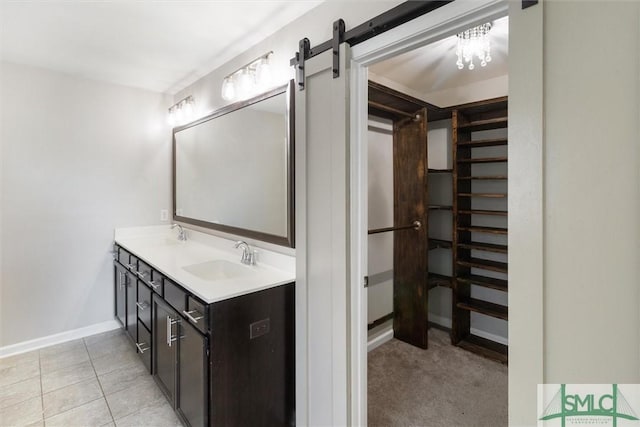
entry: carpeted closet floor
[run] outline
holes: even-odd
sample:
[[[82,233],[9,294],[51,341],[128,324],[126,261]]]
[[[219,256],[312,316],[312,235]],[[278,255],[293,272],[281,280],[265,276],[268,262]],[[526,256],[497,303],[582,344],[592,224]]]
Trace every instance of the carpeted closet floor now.
[[[371,351],[368,355],[368,425],[373,427],[384,426],[458,427],[477,426],[500,427],[508,424],[507,399],[507,366],[451,345],[448,333],[432,328],[429,331],[429,350],[423,350],[394,339]]]

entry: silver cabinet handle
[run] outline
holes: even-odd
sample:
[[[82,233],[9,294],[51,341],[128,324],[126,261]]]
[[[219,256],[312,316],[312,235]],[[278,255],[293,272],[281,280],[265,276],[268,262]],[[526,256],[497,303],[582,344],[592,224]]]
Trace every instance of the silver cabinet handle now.
[[[150,281],[148,282],[154,290],[157,290],[160,286],[161,285],[157,284],[153,281]]]
[[[146,344],[147,343],[135,343],[136,346],[140,353],[142,354],[146,351],[149,350],[150,347],[143,348],[142,346]]]
[[[127,263],[127,266],[128,268],[133,270],[135,267],[133,265],[129,263],[128,265]]]
[[[142,271],[144,272],[137,271],[136,274],[139,278],[144,279],[144,277],[149,273]]]
[[[183,310],[183,312],[182,313],[192,322],[197,324],[199,320],[201,320],[204,316],[196,310],[193,310],[189,311]],[[194,317],[193,315],[192,317],[192,313],[197,313],[198,315]]]
[[[149,303],[145,301],[141,303],[140,302],[136,302],[136,306],[142,311],[149,307]]]
[[[172,316],[167,316],[166,320],[167,322],[167,343],[168,347],[172,347],[172,343],[177,340],[176,335],[175,337],[172,333],[172,326],[175,324],[179,323],[179,319],[174,319],[170,317]]]

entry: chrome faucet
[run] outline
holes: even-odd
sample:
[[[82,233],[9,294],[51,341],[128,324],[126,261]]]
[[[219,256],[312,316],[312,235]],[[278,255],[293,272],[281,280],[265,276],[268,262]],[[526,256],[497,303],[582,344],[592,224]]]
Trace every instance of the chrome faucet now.
[[[170,229],[175,229],[173,228],[178,227],[179,228],[178,239],[180,241],[186,241],[187,239],[186,231],[184,229],[180,224],[172,224]]]
[[[251,249],[249,245],[244,241],[237,241],[235,245],[235,249],[236,248],[242,247],[243,253],[242,251],[241,263],[248,265],[256,265],[256,258],[255,254]]]

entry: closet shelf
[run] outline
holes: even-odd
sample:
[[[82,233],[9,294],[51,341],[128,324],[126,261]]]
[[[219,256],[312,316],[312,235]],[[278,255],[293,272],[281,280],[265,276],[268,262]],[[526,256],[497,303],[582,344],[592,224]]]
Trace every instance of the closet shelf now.
[[[428,173],[433,174],[449,174],[453,172],[453,169],[428,169]]]
[[[446,205],[429,205],[428,208],[430,210],[448,210],[448,211],[452,210],[452,206]]]
[[[459,210],[458,213],[460,215],[478,215],[499,216],[507,216],[509,212],[505,211],[495,210],[483,210],[473,209],[471,210]]]
[[[478,313],[500,319],[508,320],[508,307],[501,305],[482,300],[471,298],[469,298],[464,300],[460,300],[457,304],[458,308]]]
[[[481,242],[458,242],[458,247],[463,249],[484,251],[489,252],[508,254],[508,245],[492,244]]]
[[[472,258],[466,259],[460,260],[462,259],[457,260],[457,264],[464,267],[474,268],[497,272],[502,273],[508,273],[508,264],[504,262],[493,261],[480,258]]]
[[[506,235],[508,231],[507,228],[490,227],[482,226],[458,226],[458,231],[465,231],[482,233],[493,234],[497,234]]]
[[[482,198],[506,198],[508,194],[500,193],[458,193],[459,198],[460,197]]]
[[[475,335],[469,334],[460,341],[457,345],[466,350],[479,354],[483,356],[506,364],[508,360],[508,348],[506,345],[482,338]]]
[[[496,139],[486,139],[482,140],[468,141],[458,142],[458,147],[467,148],[474,148],[494,146],[500,146],[508,144],[508,138],[498,138]]]
[[[475,285],[504,292],[508,292],[508,280],[499,279],[476,275],[468,275],[464,276],[458,276],[456,282],[469,285]]]
[[[498,163],[507,162],[508,160],[509,159],[505,156],[502,156],[498,157],[475,158],[462,158],[457,160],[458,163],[470,164],[475,163]]]
[[[428,239],[429,245],[429,250],[441,248],[450,249],[452,246],[452,242],[447,240],[430,238]]]
[[[428,290],[436,287],[442,287],[451,288],[452,277],[430,272],[429,271],[427,280],[428,286]]]
[[[476,131],[494,129],[506,128],[508,125],[508,117],[498,117],[489,119],[472,121],[468,123],[460,124],[458,125],[458,129],[462,130],[471,131]]]

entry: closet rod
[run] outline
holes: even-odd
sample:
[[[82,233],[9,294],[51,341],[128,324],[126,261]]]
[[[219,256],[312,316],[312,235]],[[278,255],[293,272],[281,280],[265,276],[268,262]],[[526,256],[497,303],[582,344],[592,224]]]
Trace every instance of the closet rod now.
[[[412,113],[410,113],[391,107],[372,101],[368,101],[369,106],[385,111],[405,116],[411,118],[416,118],[418,114]]]
[[[411,229],[419,230],[422,226],[421,222],[416,220],[410,225],[383,228],[368,230],[368,235],[380,233],[400,230]]]

